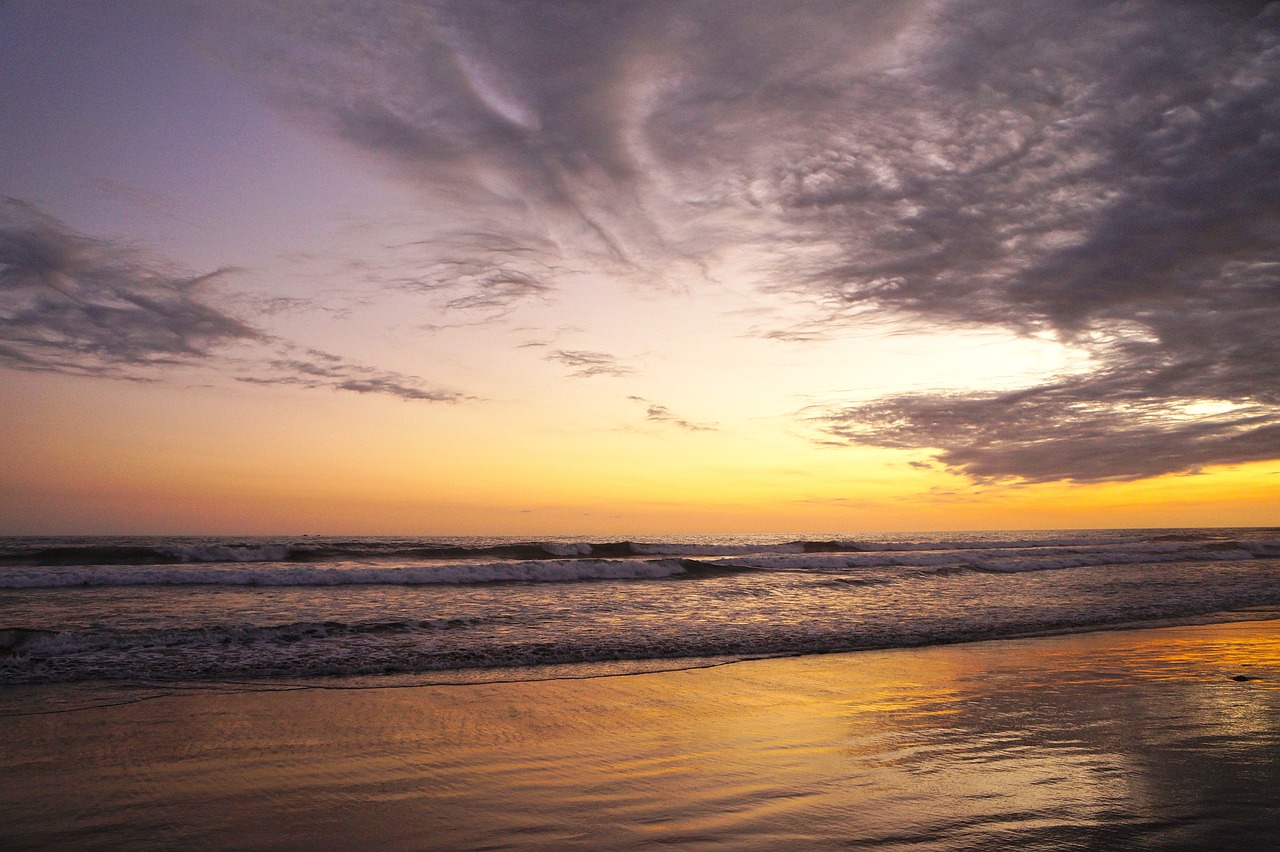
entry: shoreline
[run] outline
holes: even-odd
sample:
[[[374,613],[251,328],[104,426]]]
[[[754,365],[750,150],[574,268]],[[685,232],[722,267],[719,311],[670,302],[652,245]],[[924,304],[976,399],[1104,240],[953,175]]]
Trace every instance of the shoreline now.
[[[1264,619],[1099,631],[906,648],[761,659],[738,665],[583,679],[380,687],[196,689],[146,700],[8,720],[0,727],[1,779],[12,817],[0,832],[6,847],[76,848],[193,846],[358,848],[597,847],[630,848],[669,843],[730,848],[817,848],[839,843],[937,849],[1004,843],[1140,844],[1145,848],[1207,848],[1228,838],[1248,847],[1280,833],[1280,667],[1280,624]]]
[[[171,689],[194,693],[226,687],[241,687],[244,692],[264,691],[409,689],[595,680],[705,670],[773,660],[784,660],[918,650],[1104,633],[1275,621],[1280,620],[1280,606],[1259,606],[1197,615],[1108,624],[1076,625],[997,636],[923,642],[919,644],[824,651],[800,651],[737,657],[649,658],[506,667],[485,667],[431,670],[413,673],[365,674],[291,678],[273,677],[232,679],[184,680],[109,679],[43,683],[0,684],[0,719],[36,715],[40,712],[7,712],[6,693],[63,689]],[[89,705],[82,708],[58,709],[44,712],[61,713],[112,705]],[[487,677],[487,672],[512,672],[511,677]]]

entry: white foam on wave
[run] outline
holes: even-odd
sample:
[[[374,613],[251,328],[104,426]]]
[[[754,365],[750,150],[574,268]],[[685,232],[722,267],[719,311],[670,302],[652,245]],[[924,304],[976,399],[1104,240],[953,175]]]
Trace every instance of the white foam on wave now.
[[[804,553],[804,545],[798,541],[793,543],[764,545],[725,545],[709,544],[705,545],[676,543],[632,543],[631,547],[637,554],[698,557],[726,557],[761,553],[796,554]]]
[[[480,623],[479,619],[428,619],[409,622],[373,624],[345,624],[337,622],[309,622],[264,626],[234,626],[146,631],[138,633],[87,632],[27,631],[7,648],[10,665],[23,662],[20,658],[49,658],[96,651],[175,648],[215,648],[230,642],[247,643],[270,641],[289,643],[307,640],[344,639],[378,633],[407,634],[429,634],[433,632],[467,627]]]
[[[1240,548],[1249,552],[1258,557],[1280,557],[1280,540],[1243,540],[1236,543]]]
[[[1166,562],[1194,562],[1242,560],[1268,556],[1280,556],[1280,542],[1229,542],[1207,549],[1204,543],[1168,542],[1111,543],[1105,546],[1046,546],[1034,548],[986,548],[932,549],[920,551],[887,550],[870,552],[788,555],[759,555],[748,558],[729,558],[713,563],[725,567],[754,568],[769,570],[830,570],[885,567],[923,568],[960,566],[980,571],[1010,573],[1112,564],[1136,564]]]
[[[283,546],[248,547],[200,546],[189,561],[168,565],[88,565],[13,567],[0,570],[0,589],[96,586],[232,585],[259,586],[425,585],[506,582],[568,582],[586,580],[664,579],[687,573],[685,565],[677,558],[590,558],[582,555],[591,545],[570,544],[560,559],[396,565],[374,562],[316,563],[281,562]],[[803,552],[801,545],[778,545],[769,550],[747,545],[740,556],[733,553],[739,548],[708,545],[705,551],[684,547],[682,553],[701,557],[701,566],[706,569],[835,572],[866,569],[927,569],[953,567],[967,570],[1008,573],[1106,565],[1227,561],[1280,558],[1280,540],[1249,540],[1204,542],[1168,541],[1111,542],[1106,544],[1040,546],[834,552]]]
[[[591,554],[592,550],[592,545],[584,542],[564,543],[558,543],[550,542],[539,545],[551,555],[559,557],[568,557],[585,556]]]
[[[247,546],[225,545],[192,545],[190,546],[171,546],[159,548],[161,552],[171,555],[175,560],[186,563],[193,562],[207,563],[224,562],[276,562],[284,560],[293,552],[291,547],[284,545]]]
[[[1025,549],[1055,547],[1096,547],[1119,546],[1142,543],[1145,537],[1138,535],[1101,538],[1093,537],[1066,537],[987,540],[919,541],[875,542],[852,541],[845,543],[866,551],[939,551],[1009,549]]]
[[[1069,537],[981,540],[931,541],[875,541],[844,539],[822,540],[799,540],[785,543],[736,545],[732,544],[632,543],[632,549],[639,554],[698,557],[743,557],[757,555],[799,555],[805,558],[839,557],[851,553],[883,554],[894,553],[920,554],[938,552],[942,553],[1005,550],[1028,552],[1044,548],[1067,547],[1114,547],[1141,546],[1146,541],[1142,535],[1103,537]],[[1173,546],[1202,546],[1203,542],[1177,544]],[[1150,543],[1157,547],[1166,543]]]
[[[263,586],[420,585],[501,582],[565,582],[583,580],[661,579],[681,574],[685,570],[677,560],[598,560],[574,559],[538,561],[391,567],[377,566],[335,566],[279,564],[220,566],[212,565],[108,566],[62,566],[11,569],[0,572],[0,588],[49,588],[87,586],[210,585]]]

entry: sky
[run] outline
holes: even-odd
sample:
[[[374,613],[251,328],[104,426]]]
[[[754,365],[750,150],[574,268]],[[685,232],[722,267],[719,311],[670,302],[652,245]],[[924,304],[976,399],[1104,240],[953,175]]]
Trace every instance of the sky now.
[[[0,534],[277,534],[592,535],[1280,525],[1280,2],[867,0],[305,0],[0,0]]]

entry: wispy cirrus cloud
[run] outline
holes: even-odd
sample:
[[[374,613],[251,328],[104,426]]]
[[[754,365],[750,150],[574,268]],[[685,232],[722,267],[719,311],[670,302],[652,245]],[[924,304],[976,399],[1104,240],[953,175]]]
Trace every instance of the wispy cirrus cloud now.
[[[30,205],[15,199],[0,199],[0,363],[20,369],[118,377],[143,378],[153,368],[194,363],[208,359],[215,351],[233,344],[263,341],[263,333],[212,304],[207,295],[211,283],[230,272],[226,268],[202,275],[190,275],[149,258],[132,248],[80,235]]]
[[[556,248],[545,241],[535,244],[528,238],[520,242],[496,232],[471,232],[439,235],[410,247],[418,249],[418,257],[411,264],[412,274],[395,279],[388,285],[396,289],[440,297],[439,306],[445,312],[457,311],[478,314],[489,320],[504,317],[529,300],[547,301],[556,290],[551,282],[563,269],[555,264]]]
[[[642,397],[633,395],[627,398],[642,404],[646,407],[645,420],[661,423],[692,432],[710,432],[719,430],[718,425],[690,421],[673,414],[667,406],[654,403]]]
[[[471,253],[442,249],[420,283],[462,310],[492,310],[554,293],[556,263],[622,272],[690,260],[708,269],[729,248],[758,259],[756,284],[808,312],[757,331],[783,344],[813,342],[865,323],[892,321],[943,329],[984,327],[1053,338],[1090,356],[1090,369],[1005,395],[962,389],[844,404],[806,413],[827,441],[930,450],[943,463],[976,478],[1081,479],[1142,476],[1280,456],[1280,266],[1280,7],[1254,2],[979,2],[975,0],[705,3],[437,2],[413,5],[369,3],[236,3],[207,6],[213,41],[257,77],[282,112],[390,165],[401,178],[433,196],[472,206],[504,241]],[[618,375],[618,364],[603,354],[558,350],[549,356],[581,376]]]
[[[426,387],[420,378],[364,365],[334,354],[314,349],[302,349],[285,343],[281,348],[282,357],[267,360],[257,367],[252,375],[237,376],[237,381],[263,385],[288,385],[309,388],[323,388],[365,394],[383,394],[410,401],[445,402],[452,403],[472,398],[458,392]]]
[[[546,355],[545,360],[561,364],[570,368],[572,377],[589,378],[597,376],[623,377],[634,373],[633,369],[623,364],[614,356],[607,353],[592,351],[555,349]]]
[[[555,245],[558,262],[621,271],[655,271],[672,262],[698,261],[734,238],[743,213],[758,219],[759,205],[744,193],[751,178],[739,170],[753,159],[739,157],[749,138],[774,147],[776,129],[832,104],[820,95],[891,59],[890,41],[922,3],[876,0],[855,4],[831,2],[716,4],[685,0],[652,4],[462,0],[413,4],[385,2],[190,2],[204,26],[206,44],[258,79],[266,97],[288,116],[375,158],[408,183],[491,229],[496,222],[507,241],[531,247]]]
[[[0,199],[0,365],[16,369],[135,380],[159,380],[175,368],[203,366],[234,374],[239,381],[390,395],[411,401],[456,402],[466,398],[462,393],[429,388],[417,377],[358,364],[340,356],[311,349],[302,349],[237,317],[216,302],[209,285],[233,270],[224,269],[203,275],[190,275],[131,247],[83,235],[21,200]]]

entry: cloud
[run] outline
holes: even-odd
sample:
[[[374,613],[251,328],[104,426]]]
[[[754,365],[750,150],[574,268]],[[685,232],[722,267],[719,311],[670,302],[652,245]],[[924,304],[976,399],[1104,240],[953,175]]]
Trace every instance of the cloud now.
[[[810,268],[800,286],[819,295],[829,323],[885,313],[947,327],[1004,326],[1017,333],[1049,333],[1092,354],[1094,370],[1009,394],[951,392],[897,397],[831,409],[816,416],[828,437],[881,446],[935,449],[938,460],[972,477],[1088,480],[1140,477],[1280,456],[1280,171],[1280,6],[1252,18],[1250,4],[1104,5],[1086,15],[1067,5],[1026,15],[986,10],[967,23],[958,13],[943,18],[947,30],[913,79],[889,82],[883,95],[902,85],[923,108],[893,121],[917,125],[907,137],[876,126],[855,143],[786,173],[776,184],[789,215],[841,226],[856,237],[835,245],[834,261]],[[1000,61],[983,60],[973,47],[982,39]]]
[[[667,424],[689,431],[697,432],[718,431],[718,426],[711,424],[705,424],[697,423],[675,416],[666,406],[653,403],[639,396],[629,396],[628,399],[638,402],[646,406],[646,420]]]
[[[421,250],[412,277],[402,277],[391,284],[397,289],[416,293],[445,295],[439,307],[446,311],[478,312],[490,319],[506,316],[528,299],[548,300],[555,288],[548,281],[562,270],[554,264],[555,248],[547,243],[533,244],[532,237],[520,242],[497,233],[470,232],[435,236],[429,241],[413,244]]]
[[[262,340],[261,332],[219,309],[206,298],[210,285],[230,270],[223,269],[202,275],[191,275],[172,268],[129,247],[80,235],[28,204],[5,197],[0,200],[0,363],[19,369],[95,375],[140,377],[145,369],[207,360],[215,350],[236,343]]]
[[[710,425],[699,424],[674,416],[666,406],[650,404],[647,409],[646,416],[647,420],[666,423],[690,431],[716,431],[717,427]]]
[[[234,317],[213,303],[209,290],[212,283],[230,270],[192,276],[126,245],[84,236],[18,199],[0,198],[0,365],[15,369],[138,380],[159,380],[169,368],[201,365],[231,372],[248,372],[236,378],[245,382],[321,387],[432,402],[456,402],[468,397],[452,391],[425,388],[417,377],[360,365],[333,354],[300,348]],[[236,344],[250,350],[233,357],[227,351]]]
[[[1089,355],[1092,371],[1052,378],[1012,396],[961,389],[838,405],[804,414],[823,430],[818,440],[933,450],[943,463],[977,478],[1078,479],[1123,478],[1280,456],[1280,132],[1280,5],[1246,2],[904,0],[900,2],[490,2],[370,3],[217,3],[203,7],[210,42],[257,78],[283,113],[380,160],[413,186],[485,223],[478,232],[503,236],[489,247],[441,248],[416,286],[444,294],[455,310],[502,311],[526,298],[550,298],[561,267],[660,276],[671,263],[710,269],[726,252],[756,259],[757,285],[808,310],[806,320],[756,332],[781,343],[811,341],[875,321],[948,329],[986,327],[1056,339]],[[558,350],[548,356],[585,376],[620,373],[609,355]]]
[[[285,343],[281,348],[287,357],[277,358],[264,362],[252,375],[238,376],[236,380],[254,384],[290,385],[307,388],[327,388],[364,394],[368,393],[387,395],[410,401],[445,402],[453,403],[472,398],[457,392],[439,389],[425,388],[421,379],[356,363],[337,355],[313,349],[301,350]]]
[[[883,46],[919,3],[811,1],[720,5],[690,0],[638,3],[450,1],[413,4],[383,2],[274,2],[193,3],[210,47],[258,79],[266,96],[290,118],[349,143],[462,213],[501,223],[509,240],[554,243],[568,262],[587,260],[622,270],[690,259],[724,239],[725,222],[699,223],[728,199],[732,209],[744,208],[740,174],[727,174],[717,146],[735,136],[725,156],[737,154],[760,112],[767,112],[764,139],[799,111],[787,106],[798,101],[814,109],[851,74],[885,61]]]
[[[814,418],[827,434],[855,443],[902,449],[937,448],[937,461],[982,482],[1015,477],[1032,482],[1058,480],[1090,481],[1140,478],[1178,472],[1194,472],[1207,465],[1274,459],[1280,440],[1280,419],[1274,406],[1230,405],[1216,412],[1199,400],[1187,399],[1180,408],[1166,398],[1134,397],[1125,402],[1100,394],[1087,380],[1002,394],[939,394],[895,397],[826,412]]]
[[[826,341],[831,339],[831,335],[825,331],[793,328],[789,329],[776,329],[754,332],[751,336],[791,343],[805,343]]]
[[[618,362],[614,356],[601,352],[557,349],[544,356],[546,360],[559,363],[574,370],[571,374],[575,377],[586,378],[603,375],[607,376],[620,377],[632,374],[634,370]]]

